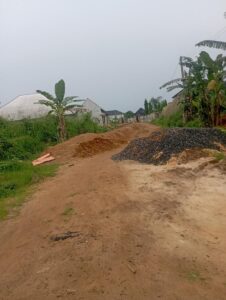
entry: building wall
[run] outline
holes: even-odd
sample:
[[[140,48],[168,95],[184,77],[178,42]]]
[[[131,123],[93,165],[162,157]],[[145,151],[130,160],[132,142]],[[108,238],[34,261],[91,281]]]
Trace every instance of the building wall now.
[[[118,120],[120,120],[125,117],[124,116],[123,114],[118,114],[120,115],[108,115],[108,119],[111,121]]]
[[[83,108],[88,112],[90,112],[93,119],[98,123],[102,125],[104,124],[104,118],[105,114],[101,112],[101,107],[96,104],[96,103],[89,99],[86,99],[83,104]]]
[[[48,107],[37,103],[40,100],[45,100],[47,99],[43,96],[39,94],[34,94],[30,95],[27,95],[19,96],[9,103],[5,105],[0,108],[0,117],[2,117],[9,120],[19,120],[27,118],[37,118],[42,117],[47,115],[50,110]]]

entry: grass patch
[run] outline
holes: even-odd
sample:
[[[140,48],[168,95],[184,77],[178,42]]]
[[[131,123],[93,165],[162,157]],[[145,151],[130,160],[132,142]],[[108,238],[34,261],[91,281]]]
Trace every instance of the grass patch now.
[[[219,161],[226,159],[225,158],[225,154],[222,152],[217,152],[219,153],[214,153],[213,155],[216,160]]]
[[[0,161],[5,160],[17,159],[22,160],[30,160],[43,151],[47,146],[56,144],[58,142],[57,129],[58,125],[55,116],[48,116],[48,117],[32,120],[30,119],[18,121],[8,121],[0,118]],[[92,132],[97,133],[106,131],[106,129],[95,122],[92,119],[90,114],[85,114],[79,117],[72,116],[66,118],[67,137],[69,138],[84,133]]]
[[[32,166],[31,162],[27,161],[4,161],[0,163],[0,219],[6,218],[12,208],[20,205],[24,200],[27,195],[28,187],[38,183],[47,177],[54,176],[58,166],[53,164],[49,165],[35,166],[37,167]]]
[[[64,216],[70,216],[74,214],[74,209],[72,207],[68,207],[66,208],[65,208],[64,212],[61,214]]]
[[[164,128],[175,127],[190,127],[188,128],[194,127],[196,128],[203,127],[203,126],[202,122],[198,119],[195,119],[190,121],[186,123],[184,123],[183,118],[183,113],[180,111],[179,111],[167,117],[166,116],[162,116],[151,122],[154,124]]]
[[[194,271],[191,271],[186,274],[186,278],[190,281],[195,282],[199,281],[203,281],[207,280],[205,278],[201,276],[200,272],[198,271],[192,270]]]

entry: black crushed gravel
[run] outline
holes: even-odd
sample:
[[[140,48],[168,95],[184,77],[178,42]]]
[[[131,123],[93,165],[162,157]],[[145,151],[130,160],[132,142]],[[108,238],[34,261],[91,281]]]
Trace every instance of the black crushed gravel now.
[[[170,159],[172,155],[178,154],[182,152],[187,149],[197,148],[200,149],[210,149],[221,150],[220,144],[226,147],[226,134],[219,129],[209,128],[172,128],[168,129],[165,129],[155,132],[146,138],[142,138],[133,140],[123,151],[117,154],[112,157],[113,160],[133,160],[145,163],[157,165],[165,164]]]

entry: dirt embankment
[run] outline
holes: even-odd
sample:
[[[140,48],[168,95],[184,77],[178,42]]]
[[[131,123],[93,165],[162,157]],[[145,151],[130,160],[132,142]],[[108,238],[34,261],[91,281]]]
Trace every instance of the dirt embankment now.
[[[78,300],[191,300],[225,300],[226,288],[226,243],[225,239],[226,225],[226,168],[223,163],[211,165],[203,158],[188,164],[179,166],[166,165],[162,166],[154,166],[131,161],[115,162],[111,158],[119,149],[104,152],[98,155],[85,158],[73,158],[76,142],[88,142],[97,136],[78,137],[52,149],[59,160],[67,163],[62,166],[57,176],[42,183],[36,192],[23,207],[19,216],[1,223],[0,230],[0,300],[38,300],[42,299],[53,300],[57,299]],[[153,126],[145,124],[137,124],[126,127],[125,139],[147,135],[156,130]],[[113,132],[101,135],[116,134],[125,128],[121,128]]]
[[[102,153],[106,151],[112,150],[126,144],[133,139],[139,137],[144,137],[149,135],[155,126],[150,126],[149,124],[141,123],[135,123],[133,124],[125,125],[118,128],[114,130],[101,134],[89,133],[91,134],[83,134],[75,137],[63,143],[49,148],[46,152],[50,153],[55,157],[57,162],[65,163],[69,161],[74,158],[89,157],[99,153]]]

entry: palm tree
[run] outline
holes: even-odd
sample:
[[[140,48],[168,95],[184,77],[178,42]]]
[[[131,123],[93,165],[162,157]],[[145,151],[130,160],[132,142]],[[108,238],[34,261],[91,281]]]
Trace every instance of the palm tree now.
[[[202,41],[196,44],[196,46],[201,47],[199,46],[204,46],[208,47],[213,48],[224,50],[226,50],[226,42],[221,41],[209,40],[206,40]],[[226,13],[225,11],[224,16],[226,19]]]
[[[65,84],[64,80],[61,80],[55,84],[55,96],[53,96],[47,92],[45,91],[37,90],[37,92],[47,98],[47,100],[39,100],[38,103],[44,105],[48,107],[50,107],[51,110],[50,110],[49,114],[53,114],[57,117],[58,121],[58,131],[60,143],[66,139],[65,112],[71,110],[76,107],[82,107],[79,105],[75,103],[81,100],[76,100],[77,96],[65,97]]]

